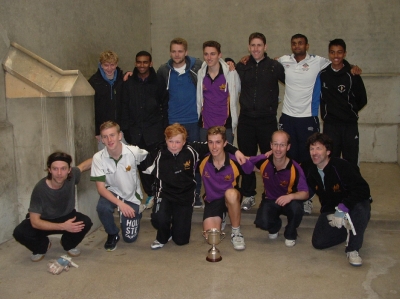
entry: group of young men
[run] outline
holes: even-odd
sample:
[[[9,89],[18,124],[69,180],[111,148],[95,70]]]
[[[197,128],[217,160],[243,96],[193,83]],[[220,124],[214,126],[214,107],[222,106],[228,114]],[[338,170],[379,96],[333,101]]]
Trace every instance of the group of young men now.
[[[32,260],[37,261],[43,258],[51,244],[47,236],[56,233],[63,233],[62,244],[70,256],[78,256],[81,252],[76,247],[92,225],[90,219],[80,220],[71,202],[62,212],[57,202],[63,200],[70,202],[74,198],[72,193],[65,194],[65,184],[73,186],[78,183],[81,171],[91,168],[91,180],[95,181],[100,197],[97,207],[98,215],[108,235],[104,248],[108,251],[114,251],[120,238],[120,230],[114,221],[113,212],[116,207],[120,214],[122,236],[125,242],[134,242],[139,234],[143,195],[141,185],[148,196],[145,208],[152,208],[151,221],[157,232],[156,240],[150,245],[153,250],[161,248],[172,239],[178,246],[189,243],[193,207],[204,207],[203,231],[213,228],[224,229],[226,213],[232,224],[231,242],[236,250],[242,250],[246,247],[240,227],[241,209],[248,210],[255,205],[256,186],[254,168],[258,168],[263,179],[264,190],[255,221],[255,226],[269,232],[269,239],[276,239],[282,226],[280,215],[286,215],[289,220],[284,232],[286,247],[294,247],[297,239],[297,231],[305,211],[311,213],[310,195],[318,194],[321,204],[321,214],[314,230],[312,243],[315,248],[322,249],[347,241],[346,252],[350,263],[356,267],[363,263],[358,253],[370,215],[370,191],[358,168],[358,112],[366,103],[366,93],[361,78],[350,73],[361,73],[357,67],[351,68],[345,60],[346,46],[343,40],[332,40],[329,45],[330,62],[324,58],[308,54],[308,40],[304,35],[296,34],[291,39],[292,55],[270,60],[266,53],[267,46],[264,34],[256,32],[249,36],[249,55],[236,65],[223,61],[219,42],[209,40],[203,44],[204,63],[188,55],[187,42],[181,38],[172,39],[170,46],[171,59],[154,72],[151,54],[145,51],[137,53],[135,69],[124,78],[118,66],[118,57],[112,50],[101,53],[98,71],[89,80],[96,92],[95,98],[96,137],[99,142],[99,152],[76,168],[71,166],[71,157],[63,153],[53,153],[47,163],[49,175],[38,183],[33,192],[29,211],[30,219],[25,219],[15,230],[13,237],[32,251]],[[284,104],[278,127],[277,112],[279,100],[279,81],[286,84]],[[318,109],[320,105],[322,119],[329,125],[329,136],[319,133]],[[205,191],[202,202],[200,196],[201,181],[202,177]],[[231,145],[236,132],[239,151]],[[237,187],[238,175],[242,175],[241,188]],[[81,235],[70,242],[72,233]],[[46,202],[38,199],[45,193]],[[350,162],[340,159],[341,155]]]

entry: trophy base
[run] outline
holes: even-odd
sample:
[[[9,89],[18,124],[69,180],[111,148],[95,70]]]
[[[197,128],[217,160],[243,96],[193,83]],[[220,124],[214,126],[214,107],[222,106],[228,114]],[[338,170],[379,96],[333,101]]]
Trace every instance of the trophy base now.
[[[206,257],[206,260],[209,262],[218,262],[222,260],[222,259],[221,255],[219,258],[212,258]]]

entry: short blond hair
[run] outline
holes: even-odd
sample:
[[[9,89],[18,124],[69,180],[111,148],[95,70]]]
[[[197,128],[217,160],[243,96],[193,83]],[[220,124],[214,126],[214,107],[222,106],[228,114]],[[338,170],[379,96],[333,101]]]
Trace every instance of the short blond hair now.
[[[120,131],[120,127],[116,122],[112,121],[108,121],[104,122],[104,123],[100,125],[100,133],[104,130],[111,128],[116,127],[118,134]]]
[[[118,55],[114,52],[110,50],[108,50],[101,53],[99,59],[100,63],[102,64],[106,62],[110,63],[114,63],[117,64],[119,60]]]
[[[207,134],[208,136],[212,135],[216,135],[220,134],[224,142],[226,141],[226,128],[222,126],[213,126],[208,129]]]

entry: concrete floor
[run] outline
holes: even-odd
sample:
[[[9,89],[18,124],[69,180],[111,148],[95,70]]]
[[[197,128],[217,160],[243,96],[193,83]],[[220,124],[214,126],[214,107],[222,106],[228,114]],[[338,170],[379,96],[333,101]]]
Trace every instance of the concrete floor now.
[[[46,271],[47,261],[64,254],[56,236],[52,237],[53,246],[43,261],[36,263],[30,261],[30,254],[25,247],[12,240],[0,245],[0,298],[223,298],[400,298],[400,286],[399,282],[400,268],[400,203],[398,199],[400,192],[400,167],[396,164],[362,163],[361,168],[363,175],[370,184],[374,201],[372,208],[372,218],[365,234],[364,245],[360,252],[363,259],[363,267],[353,267],[347,263],[343,244],[326,250],[314,250],[311,245],[311,236],[318,212],[318,203],[314,205],[313,215],[304,217],[298,232],[299,238],[295,247],[287,248],[284,244],[284,237],[280,235],[277,240],[269,240],[266,232],[256,229],[253,224],[255,208],[242,214],[242,230],[247,246],[245,251],[239,252],[234,250],[228,238],[218,245],[223,259],[220,263],[210,263],[205,260],[209,246],[201,236],[202,210],[194,211],[191,240],[188,245],[180,247],[171,242],[161,249],[154,251],[149,248],[156,232],[149,222],[150,211],[144,212],[139,239],[133,245],[119,241],[117,251],[109,253],[103,249],[106,235],[102,227],[90,235],[81,243],[82,255],[74,260],[80,267],[54,276]],[[231,232],[227,225],[226,232]]]

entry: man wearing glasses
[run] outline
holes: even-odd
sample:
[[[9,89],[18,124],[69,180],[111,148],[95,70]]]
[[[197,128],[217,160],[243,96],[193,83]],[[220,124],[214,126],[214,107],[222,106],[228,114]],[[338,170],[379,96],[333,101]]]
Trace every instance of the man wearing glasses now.
[[[287,216],[287,224],[284,231],[285,243],[286,247],[292,247],[296,244],[297,234],[297,229],[301,223],[304,212],[303,209],[303,201],[309,197],[308,186],[302,169],[295,161],[285,156],[290,147],[290,137],[285,131],[275,131],[271,138],[271,143],[272,155],[267,158],[263,154],[249,159],[260,171],[263,179],[264,189],[262,196],[262,200],[256,215],[255,223],[256,227],[269,231],[269,239],[277,239],[282,223],[279,215]]]

